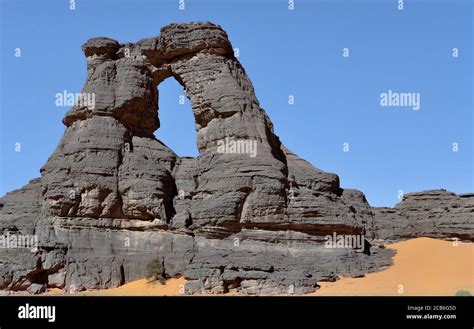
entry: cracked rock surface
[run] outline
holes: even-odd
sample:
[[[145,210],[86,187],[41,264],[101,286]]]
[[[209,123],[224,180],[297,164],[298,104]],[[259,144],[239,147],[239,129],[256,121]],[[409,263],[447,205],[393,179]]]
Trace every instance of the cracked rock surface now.
[[[390,265],[394,251],[380,247],[384,242],[422,236],[474,240],[474,194],[458,195],[442,190],[428,191],[409,194],[395,208],[371,208],[361,191],[340,188],[338,175],[319,170],[287,149],[275,134],[270,119],[260,106],[249,78],[234,54],[225,30],[211,23],[169,24],[161,29],[160,36],[124,44],[108,38],[91,38],[82,47],[88,63],[87,77],[82,93],[95,94],[95,104],[81,104],[70,109],[63,119],[66,129],[58,146],[41,170],[41,177],[33,180],[23,188],[9,193],[0,199],[0,231],[5,235],[35,235],[38,240],[38,248],[0,248],[0,289],[41,293],[48,287],[63,288],[68,291],[115,287],[146,276],[149,263],[159,262],[164,277],[185,276],[184,294],[238,292],[249,294],[265,294],[306,293],[314,291],[320,281],[335,280],[339,276],[360,276]],[[196,125],[198,158],[179,157],[152,134],[159,128],[158,84],[168,78],[174,78],[180,83],[191,102]],[[326,248],[326,235],[365,235],[365,248]],[[234,145],[222,150],[222,143]]]

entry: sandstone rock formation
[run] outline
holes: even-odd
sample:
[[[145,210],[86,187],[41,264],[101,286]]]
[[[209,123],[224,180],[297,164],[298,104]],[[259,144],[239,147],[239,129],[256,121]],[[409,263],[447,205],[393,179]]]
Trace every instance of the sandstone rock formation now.
[[[0,289],[42,292],[44,287],[58,287],[70,291],[114,287],[145,276],[149,262],[159,262],[163,268],[163,275],[170,277],[183,276],[188,280],[183,293],[223,293],[236,290],[246,294],[306,293],[315,290],[319,281],[334,280],[339,276],[358,276],[390,265],[393,251],[376,247],[384,241],[424,236],[473,240],[474,195],[459,196],[445,191],[431,191],[411,194],[393,209],[370,207],[361,191],[340,188],[337,175],[321,171],[285,148],[273,131],[272,122],[260,106],[249,78],[235,56],[227,35],[219,26],[209,23],[171,24],[163,28],[159,36],[124,45],[107,38],[92,38],[82,46],[88,65],[86,82],[82,92],[95,94],[95,106],[80,104],[69,110],[63,120],[66,130],[58,146],[41,170],[41,177],[0,199],[0,233],[36,235],[40,241],[37,249],[0,249]],[[152,135],[160,125],[158,115],[158,85],[166,78],[174,78],[181,84],[191,102],[195,121],[199,154],[197,158],[180,157]],[[326,235],[365,235],[365,250],[353,248],[326,248]],[[234,145],[222,151],[223,143]]]
[[[375,233],[377,238],[387,240],[399,240],[423,236],[435,238],[456,238],[461,240],[474,241],[474,193],[457,195],[453,193],[442,190],[431,190],[422,192],[412,193],[405,195],[402,202],[398,204],[393,208],[374,208],[375,222]]]

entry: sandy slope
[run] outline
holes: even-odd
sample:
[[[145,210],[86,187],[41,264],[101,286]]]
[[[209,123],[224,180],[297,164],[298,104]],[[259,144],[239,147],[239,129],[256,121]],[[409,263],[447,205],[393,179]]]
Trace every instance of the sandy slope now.
[[[397,250],[397,254],[394,259],[394,266],[380,272],[368,274],[363,278],[344,278],[333,283],[325,282],[320,283],[321,287],[314,295],[395,295],[444,295],[453,296],[459,290],[468,290],[474,294],[474,244],[459,243],[456,245],[452,242],[426,238],[418,238],[389,245],[390,248]]]
[[[134,281],[117,288],[108,289],[96,291],[88,291],[79,293],[76,295],[103,296],[172,296],[181,295],[182,287],[186,281],[183,277],[176,279],[169,279],[164,285],[157,281],[151,282],[145,279]]]
[[[456,247],[452,242],[426,238],[418,238],[389,245],[388,247],[397,250],[397,254],[394,259],[394,266],[380,272],[368,274],[363,278],[343,278],[333,283],[325,282],[320,283],[321,287],[313,296],[336,295],[395,295],[454,295],[459,290],[468,290],[474,294],[474,244],[458,243]],[[88,291],[79,293],[75,295],[104,296],[169,296],[180,295],[181,286],[186,282],[184,278],[168,280],[165,285],[158,282],[149,282],[144,279],[134,281],[117,288],[97,291]],[[61,294],[61,290],[56,291],[49,291],[49,294]]]

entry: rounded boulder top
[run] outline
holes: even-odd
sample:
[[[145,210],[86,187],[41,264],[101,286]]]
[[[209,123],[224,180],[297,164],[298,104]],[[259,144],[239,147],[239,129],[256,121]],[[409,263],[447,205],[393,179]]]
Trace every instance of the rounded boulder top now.
[[[81,48],[86,56],[87,57],[94,55],[107,55],[113,57],[120,48],[122,46],[115,40],[110,38],[102,37],[95,37],[97,38],[92,38],[88,40],[85,44],[83,44]]]

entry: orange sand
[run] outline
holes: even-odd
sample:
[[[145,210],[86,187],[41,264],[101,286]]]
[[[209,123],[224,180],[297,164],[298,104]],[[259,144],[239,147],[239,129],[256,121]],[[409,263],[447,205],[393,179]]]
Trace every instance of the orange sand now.
[[[426,238],[418,238],[389,245],[388,247],[397,251],[394,261],[394,266],[379,272],[368,274],[363,278],[343,278],[335,282],[320,282],[321,288],[312,295],[320,296],[327,295],[353,296],[370,295],[409,296],[432,295],[437,296],[441,295],[454,296],[458,290],[467,290],[474,295],[474,244],[458,242],[456,247],[453,242]]]
[[[166,281],[166,283],[162,284],[158,281],[153,281],[151,282],[146,279],[142,279],[131,282],[119,287],[115,288],[101,290],[87,291],[78,293],[75,295],[98,296],[173,296],[182,295],[182,288],[186,281],[184,278],[173,278]]]

